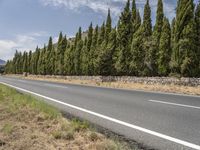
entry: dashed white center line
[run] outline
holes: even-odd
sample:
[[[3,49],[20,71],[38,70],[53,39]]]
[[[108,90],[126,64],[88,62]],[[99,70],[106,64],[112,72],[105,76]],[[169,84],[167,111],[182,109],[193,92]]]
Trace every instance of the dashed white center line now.
[[[167,102],[155,100],[149,100],[149,102],[159,103],[163,104],[176,106],[189,108],[198,109],[200,110],[200,107],[196,106],[188,105],[175,103]]]
[[[45,84],[43,85],[52,87],[61,88],[66,88],[67,89],[69,87],[63,86],[62,86],[51,84]]]

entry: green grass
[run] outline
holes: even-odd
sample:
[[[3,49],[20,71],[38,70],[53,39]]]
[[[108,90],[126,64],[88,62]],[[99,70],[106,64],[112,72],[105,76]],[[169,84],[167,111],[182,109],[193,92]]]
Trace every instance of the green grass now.
[[[21,109],[19,108],[23,108],[28,107],[33,109],[44,114],[47,120],[48,119],[54,119],[58,118],[62,116],[60,112],[57,109],[41,100],[39,100],[32,96],[19,93],[19,92],[13,89],[0,84],[0,102],[3,102],[8,104],[9,106],[10,111],[14,113],[15,111]],[[7,103],[7,101],[8,101],[10,102]]]

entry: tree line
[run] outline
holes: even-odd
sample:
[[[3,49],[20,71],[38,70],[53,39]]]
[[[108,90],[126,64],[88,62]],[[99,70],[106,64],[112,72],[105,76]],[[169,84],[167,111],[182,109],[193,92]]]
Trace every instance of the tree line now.
[[[135,0],[128,0],[120,16],[116,27],[112,27],[112,20],[110,11],[109,9],[106,21],[100,26],[93,27],[92,22],[87,31],[87,36],[83,38],[83,33],[81,27],[79,29],[74,40],[67,39],[61,32],[57,43],[53,44],[51,36],[49,39],[48,46],[44,45],[44,48],[37,47],[34,52],[31,51],[23,53],[16,51],[14,58],[8,61],[5,68],[5,72],[8,73],[20,74],[24,72],[37,75],[39,74],[44,75],[102,75],[106,76],[111,75],[152,76],[173,76],[196,77],[200,77],[200,1],[196,6],[193,0],[177,0],[176,17],[170,22],[164,13],[162,0],[158,0],[155,27],[152,26],[151,11],[149,0],[147,0],[144,9],[143,21],[137,8]]]

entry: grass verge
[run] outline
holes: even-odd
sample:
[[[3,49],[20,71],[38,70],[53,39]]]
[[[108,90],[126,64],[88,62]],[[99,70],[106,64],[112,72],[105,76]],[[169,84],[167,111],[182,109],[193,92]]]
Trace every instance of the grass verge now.
[[[31,96],[19,93],[15,90],[0,84],[0,150],[8,150],[12,149],[19,150],[58,150],[56,149],[63,150],[61,149],[77,150],[81,149],[86,150],[118,150],[122,149],[127,150],[131,148],[126,144],[120,142],[116,140],[106,138],[105,136],[90,129],[88,122],[81,122],[75,119],[71,121],[65,119],[59,111],[55,108]]]

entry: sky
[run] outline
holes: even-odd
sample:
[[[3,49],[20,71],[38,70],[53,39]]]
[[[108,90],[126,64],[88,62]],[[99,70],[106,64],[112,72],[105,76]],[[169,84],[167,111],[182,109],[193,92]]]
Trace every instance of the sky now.
[[[122,10],[125,5],[126,0],[0,0],[0,59],[7,60],[12,58],[16,50],[23,51],[27,51],[35,49],[37,45],[41,47],[48,42],[49,36],[52,36],[56,43],[58,35],[61,30],[68,37],[73,37],[78,30],[79,26],[81,26],[83,30],[87,30],[87,29],[91,21],[94,25],[99,24],[100,26],[105,19],[106,19],[108,8],[112,9],[111,10],[112,14],[113,25],[115,25]],[[164,0],[164,7],[165,15],[171,20],[175,16],[176,0]],[[156,10],[157,0],[150,0],[150,4],[152,9],[152,22],[154,25]],[[140,11],[142,17],[143,14],[143,10],[146,0],[136,0],[137,7]]]

